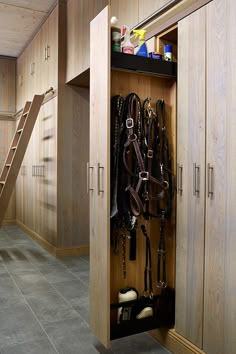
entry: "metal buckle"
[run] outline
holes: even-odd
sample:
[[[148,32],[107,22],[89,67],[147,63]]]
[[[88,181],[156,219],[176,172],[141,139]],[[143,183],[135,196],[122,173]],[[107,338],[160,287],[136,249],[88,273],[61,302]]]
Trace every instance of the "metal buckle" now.
[[[133,142],[137,140],[137,136],[134,132],[134,134],[128,136],[129,141],[132,142]]]
[[[163,289],[167,287],[167,282],[159,280],[159,281],[156,282],[156,287],[159,288],[163,288]]]
[[[153,158],[153,150],[148,150],[147,155],[148,158]]]
[[[126,126],[128,129],[132,129],[134,126],[134,122],[133,118],[127,118],[126,121]]]
[[[149,172],[145,171],[141,171],[139,174],[139,178],[140,178],[144,181],[150,180],[149,179]]]
[[[167,190],[169,187],[169,183],[167,181],[163,181],[163,183],[162,184],[164,189]]]

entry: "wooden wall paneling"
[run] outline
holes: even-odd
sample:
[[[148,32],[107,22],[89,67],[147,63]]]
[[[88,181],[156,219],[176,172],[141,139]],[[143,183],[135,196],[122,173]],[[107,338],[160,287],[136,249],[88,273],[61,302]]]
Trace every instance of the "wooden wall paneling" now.
[[[16,60],[14,59],[6,59],[0,58],[0,111],[8,113],[6,112],[14,113],[16,108],[16,89],[15,85],[16,79]]]
[[[123,25],[127,25],[130,29],[131,28],[138,24],[139,20],[139,0],[132,0],[128,1],[124,0],[117,1],[115,0],[111,0],[111,16],[116,16],[118,19],[120,27]]]
[[[235,274],[236,265],[235,260],[236,251],[235,230],[235,213],[236,209],[235,198],[235,183],[236,167],[235,163],[236,149],[234,134],[235,128],[235,80],[236,76],[235,65],[235,37],[236,11],[235,2],[230,0],[222,1],[215,0],[207,6],[207,49],[208,53],[207,60],[207,154],[206,161],[207,165],[206,186],[207,191],[213,191],[213,195],[207,195],[206,204],[206,243],[205,266],[204,336],[203,347],[208,354],[218,354],[223,353],[234,354],[236,345],[235,334],[236,319]],[[213,169],[213,182],[208,184],[208,163]]]
[[[110,158],[109,134],[110,130],[110,46],[110,18],[109,7],[107,7],[91,22],[90,33],[91,44],[90,61],[91,66],[90,71],[90,155],[89,164],[93,169],[90,173],[90,185],[93,189],[90,193],[90,301],[90,323],[92,331],[103,345],[109,347],[110,337],[110,224],[109,220],[110,190],[110,168],[109,164]],[[103,63],[102,67],[99,63]]]
[[[176,331],[202,349],[203,311],[204,241],[205,188],[205,56],[205,16],[205,8],[198,10],[178,23],[178,54],[179,58],[178,65],[178,155],[177,162],[182,168],[182,172],[179,167],[178,189],[182,173],[182,177],[183,192],[178,190],[177,199],[177,236],[176,275]],[[194,164],[200,168],[196,171]],[[196,189],[201,191],[194,195]]]
[[[111,96],[122,94],[124,97],[131,92],[137,93],[142,101],[149,95],[152,99],[152,104],[154,109],[157,99],[164,98],[166,105],[166,117],[167,127],[169,134],[169,142],[173,165],[173,172],[175,175],[176,155],[176,84],[174,80],[169,80],[137,74],[117,71],[112,71],[111,86]],[[139,225],[137,239],[137,261],[128,261],[129,247],[129,241],[126,241],[127,251],[126,249],[127,273],[125,281],[122,276],[122,261],[121,242],[120,245],[120,251],[118,255],[114,255],[112,248],[111,251],[111,268],[110,273],[111,303],[117,302],[118,293],[120,289],[129,286],[135,287],[141,295],[144,289],[143,278],[145,262],[145,240],[139,226],[145,221],[139,217]],[[173,209],[172,220],[168,222],[166,231],[167,245],[167,276],[169,286],[175,287],[175,201],[173,201]],[[151,237],[152,258],[153,280],[153,288],[155,293],[158,293],[156,282],[157,254],[159,234],[159,220],[153,219],[148,226],[148,231]]]
[[[139,16],[138,20],[140,20],[137,22],[141,22],[151,15],[155,12],[159,10],[170,3],[172,1],[168,0],[139,0],[138,3]]]
[[[80,1],[74,0],[68,0],[67,5],[67,59],[66,82],[70,81],[85,71],[90,67],[90,63],[89,59],[90,53],[90,44],[89,40],[90,34],[90,21],[108,4],[108,0],[101,0],[97,1],[93,0],[89,1],[84,0]],[[80,18],[80,21],[77,19]]]
[[[15,121],[5,120],[0,120],[0,169],[2,169],[3,165],[4,165],[7,154],[15,131]],[[15,220],[16,216],[15,197],[15,192],[13,192],[13,194],[10,200],[7,211],[5,215],[4,220]]]

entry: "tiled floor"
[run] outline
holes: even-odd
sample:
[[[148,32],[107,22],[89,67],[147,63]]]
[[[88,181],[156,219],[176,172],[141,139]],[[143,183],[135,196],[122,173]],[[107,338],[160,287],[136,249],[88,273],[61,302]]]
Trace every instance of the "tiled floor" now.
[[[87,256],[77,257],[68,257],[58,260],[51,256],[14,225],[0,229],[0,354],[51,354],[55,353],[72,354],[114,353],[114,354],[149,353],[165,354],[169,353],[149,336],[145,334],[141,334],[113,341],[110,350],[106,350],[96,339],[92,334],[89,327],[89,260]]]

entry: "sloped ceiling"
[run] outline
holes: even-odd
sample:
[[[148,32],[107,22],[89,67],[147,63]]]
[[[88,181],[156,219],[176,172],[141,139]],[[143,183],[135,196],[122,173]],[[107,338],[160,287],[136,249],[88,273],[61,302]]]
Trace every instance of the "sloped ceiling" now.
[[[56,2],[56,0],[0,0],[0,55],[18,57],[22,50],[30,40],[34,34],[48,15],[48,14]]]

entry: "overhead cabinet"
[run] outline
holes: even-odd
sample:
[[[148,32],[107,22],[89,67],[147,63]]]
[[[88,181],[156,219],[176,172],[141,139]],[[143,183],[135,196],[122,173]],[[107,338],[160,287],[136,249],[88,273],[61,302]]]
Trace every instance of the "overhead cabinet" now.
[[[121,241],[119,240],[120,250],[116,256],[111,246],[110,199],[111,194],[110,189],[112,180],[110,174],[110,131],[111,127],[110,104],[111,97],[120,94],[125,97],[131,92],[137,93],[142,101],[150,95],[154,103],[158,98],[164,98],[166,105],[166,119],[168,127],[170,148],[173,165],[173,173],[175,173],[175,158],[176,154],[175,133],[176,103],[176,79],[173,73],[167,78],[159,77],[162,73],[157,71],[153,76],[143,68],[143,74],[131,70],[123,64],[119,67],[115,67],[110,45],[110,18],[111,10],[109,5],[91,22],[90,85],[90,155],[88,169],[88,186],[90,202],[90,299],[91,327],[94,333],[107,348],[111,339],[135,333],[168,324],[168,317],[164,316],[167,321],[152,318],[140,320],[126,321],[122,324],[117,323],[118,299],[118,294],[121,289],[127,287],[135,287],[141,296],[144,289],[143,277],[145,265],[145,240],[140,228],[143,219],[138,220],[139,228],[137,232],[137,261],[129,261],[127,255],[126,276],[124,280],[122,273],[122,262]],[[174,265],[175,254],[174,245],[175,213],[173,208],[172,219],[168,221],[167,234],[167,275],[169,288],[174,288]],[[151,243],[151,251],[153,259],[153,278],[156,279],[157,253],[159,234],[159,220],[153,218],[148,227]],[[153,287],[155,295],[159,294],[155,279],[153,282]],[[120,61],[121,65],[125,60],[126,54],[121,54]],[[133,60],[139,59],[132,55]],[[169,63],[171,68],[173,63]],[[169,322],[173,323],[173,318]],[[127,245],[127,254],[129,249]]]
[[[15,106],[16,102],[15,99],[16,95],[15,90],[15,85],[16,67],[16,63],[15,59],[11,59],[1,58],[0,56],[0,112],[1,114],[8,113],[14,113],[15,111]]]
[[[236,192],[236,167],[235,163],[236,149],[234,134],[236,128],[234,115],[235,109],[235,42],[236,6],[234,0],[214,0],[206,6],[183,20],[179,23],[178,52],[178,132],[177,136],[178,152],[177,160],[178,164],[177,224],[176,287],[176,331],[201,348],[208,354],[234,354],[236,346],[235,336],[236,318],[235,285],[235,266],[236,244],[235,234]]]

